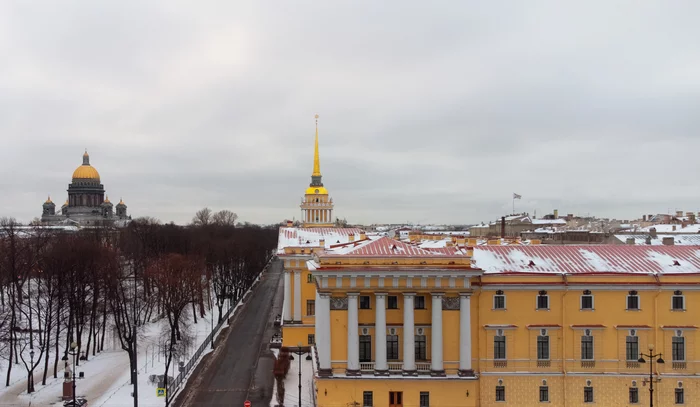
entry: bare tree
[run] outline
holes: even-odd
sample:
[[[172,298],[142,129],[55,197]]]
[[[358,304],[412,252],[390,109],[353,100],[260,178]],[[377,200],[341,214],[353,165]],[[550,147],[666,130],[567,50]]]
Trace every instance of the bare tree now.
[[[192,225],[199,226],[204,226],[208,225],[212,223],[212,209],[206,207],[196,212],[196,213],[192,220]]]
[[[212,219],[213,223],[220,226],[235,226],[238,216],[237,214],[229,210],[224,209],[213,214]]]

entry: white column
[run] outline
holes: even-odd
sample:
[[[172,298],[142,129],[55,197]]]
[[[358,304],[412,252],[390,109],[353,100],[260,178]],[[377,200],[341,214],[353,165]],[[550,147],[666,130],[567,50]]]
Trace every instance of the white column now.
[[[443,360],[443,340],[442,317],[442,301],[443,293],[434,293],[432,296],[432,314],[431,337],[431,375],[444,375]]]
[[[473,376],[471,348],[471,320],[470,315],[471,309],[470,294],[466,293],[460,293],[460,325],[459,348],[459,354],[460,358],[459,363],[459,372],[460,376]]]
[[[414,316],[414,299],[415,293],[403,293],[404,303],[404,310],[403,333],[404,338],[403,343],[403,371],[405,375],[416,374],[415,355],[415,339]]]
[[[360,374],[359,353],[358,317],[358,297],[359,293],[348,293],[348,317],[347,326],[348,332],[347,355],[347,374]]]
[[[332,374],[331,365],[331,338],[330,315],[330,293],[320,293],[316,292],[316,313],[315,322],[316,344],[318,352],[320,375],[325,376]]]
[[[375,325],[375,374],[388,374],[388,369],[386,349],[386,299],[387,293],[375,293],[375,304],[376,308]]]
[[[286,270],[284,270],[284,302],[283,321],[290,321],[292,313],[292,297],[291,280],[290,273]]]
[[[295,270],[294,273],[294,321],[301,321],[302,314],[301,283],[301,273]]]

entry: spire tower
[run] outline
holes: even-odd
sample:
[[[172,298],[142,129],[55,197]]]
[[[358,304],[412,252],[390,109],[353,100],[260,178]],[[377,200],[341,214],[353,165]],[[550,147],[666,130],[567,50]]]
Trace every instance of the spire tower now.
[[[314,149],[314,157],[313,170],[309,187],[306,192],[301,204],[302,216],[304,227],[326,227],[333,226],[333,219],[332,215],[333,207],[333,202],[323,184],[320,168],[318,129],[318,121],[319,115],[315,114],[316,123],[316,127]]]
[[[318,131],[318,121],[319,115],[317,114],[315,115],[316,123],[315,143],[314,156],[314,162],[312,176],[316,176],[320,177],[321,176],[320,167],[319,150]]]

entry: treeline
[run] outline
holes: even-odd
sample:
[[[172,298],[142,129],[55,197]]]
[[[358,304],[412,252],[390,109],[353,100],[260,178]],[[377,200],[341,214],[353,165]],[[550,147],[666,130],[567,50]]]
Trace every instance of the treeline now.
[[[121,348],[129,354],[133,382],[136,369],[136,346],[140,327],[162,319],[167,320],[168,363],[177,353],[177,344],[184,339],[181,327],[185,318],[203,317],[208,308],[218,307],[220,319],[225,301],[236,302],[253,283],[257,275],[274,253],[277,235],[276,228],[234,223],[236,215],[230,212],[219,216],[216,222],[195,222],[188,226],[161,223],[151,218],[136,219],[123,228],[104,227],[86,228],[76,232],[37,226],[21,226],[12,219],[0,219],[0,355],[8,366],[5,385],[9,387],[13,366],[23,368],[27,375],[27,392],[34,392],[33,371],[43,368],[42,385],[50,371],[55,379],[64,366],[58,361],[71,359],[70,354],[77,353],[83,361],[104,349],[106,332],[116,332]]]

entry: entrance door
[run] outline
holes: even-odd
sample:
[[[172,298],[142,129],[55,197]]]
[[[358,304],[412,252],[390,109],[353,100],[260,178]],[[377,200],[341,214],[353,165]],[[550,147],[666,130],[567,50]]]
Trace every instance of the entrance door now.
[[[403,407],[402,400],[402,392],[389,392],[389,407]]]

